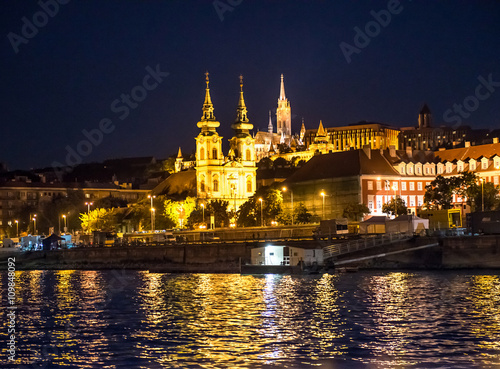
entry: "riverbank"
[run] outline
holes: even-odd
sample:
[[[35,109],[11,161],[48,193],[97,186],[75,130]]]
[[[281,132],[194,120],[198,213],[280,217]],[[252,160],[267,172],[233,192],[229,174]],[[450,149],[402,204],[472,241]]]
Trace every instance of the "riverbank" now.
[[[158,272],[185,273],[240,273],[241,265],[250,264],[251,249],[259,243],[189,244],[165,246],[132,247],[78,248],[63,250],[24,252],[3,249],[1,253],[0,269],[5,270],[7,258],[13,255],[16,259],[16,270],[90,270],[123,269],[148,270]],[[478,236],[474,237],[455,237],[443,238],[419,237],[409,241],[393,244],[375,249],[368,249],[342,256],[326,264],[322,270],[333,269],[339,262],[354,259],[372,258],[342,265],[362,269],[426,269],[430,270],[449,269],[500,269],[500,236]],[[438,246],[393,254],[393,250],[403,250],[436,242]]]

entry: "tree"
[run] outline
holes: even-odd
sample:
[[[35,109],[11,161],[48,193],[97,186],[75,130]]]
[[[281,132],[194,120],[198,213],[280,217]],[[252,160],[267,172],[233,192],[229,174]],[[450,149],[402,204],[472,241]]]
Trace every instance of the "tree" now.
[[[175,226],[179,226],[181,228],[185,227],[192,211],[196,209],[196,198],[192,197],[188,197],[182,201],[174,201],[167,198],[164,202],[164,213],[165,217],[169,219]]]
[[[477,185],[477,189],[478,190],[474,191],[472,203],[474,204],[474,210],[478,211],[482,210],[482,201],[484,196],[484,211],[498,210],[500,207],[500,203],[499,188],[492,183],[488,182],[484,183],[484,187],[482,188],[481,184]]]
[[[199,203],[189,216],[188,223],[189,226],[195,228],[200,225],[203,221],[203,212],[205,218],[204,220],[206,224],[210,224],[210,218],[213,214],[214,218],[216,228],[225,227],[229,225],[230,221],[230,215],[228,211],[229,202],[222,200],[212,200],[208,202],[204,210]]]
[[[117,213],[115,209],[109,209],[99,208],[93,210],[88,213],[81,213],[80,218],[83,230],[87,232],[90,232],[98,230],[105,231],[109,231],[116,230],[117,224]]]
[[[256,226],[261,224],[261,201],[258,199],[262,199],[262,203],[263,223],[266,224],[271,220],[277,220],[283,211],[282,206],[283,201],[282,192],[276,187],[267,187],[262,187],[241,206],[238,212],[238,218],[237,222],[239,226]]]
[[[348,203],[344,209],[342,216],[352,221],[357,221],[361,220],[364,216],[365,214],[369,214],[370,213],[370,209],[364,204],[360,204],[355,202],[350,202],[352,203]]]
[[[457,192],[458,188],[460,188],[458,177],[443,177],[442,175],[438,175],[430,184],[425,187],[426,191],[424,195],[424,202],[426,207],[430,209],[450,209],[452,206],[453,194]]]
[[[397,197],[389,200],[389,202],[383,204],[382,208],[382,212],[388,214],[395,216],[404,215],[408,214],[408,210],[404,201],[401,197]]]
[[[295,207],[294,212],[294,219],[296,223],[301,224],[310,223],[312,215],[313,214],[309,213],[305,205],[301,202],[300,202],[298,206]]]

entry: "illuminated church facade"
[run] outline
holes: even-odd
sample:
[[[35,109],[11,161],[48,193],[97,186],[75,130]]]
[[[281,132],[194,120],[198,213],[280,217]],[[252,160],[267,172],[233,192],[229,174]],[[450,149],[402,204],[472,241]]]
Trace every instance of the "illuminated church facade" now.
[[[197,196],[200,201],[217,200],[229,201],[229,209],[237,210],[256,190],[256,171],[255,140],[250,133],[253,127],[248,118],[243,91],[243,79],[240,75],[240,93],[235,122],[230,126],[234,131],[233,137],[229,140],[230,148],[226,157],[223,152],[222,145],[223,137],[218,134],[217,129],[220,125],[214,114],[214,108],[210,94],[208,73],[206,73],[206,91],[201,120],[196,124],[200,131],[196,139],[196,163],[195,167],[196,173]]]

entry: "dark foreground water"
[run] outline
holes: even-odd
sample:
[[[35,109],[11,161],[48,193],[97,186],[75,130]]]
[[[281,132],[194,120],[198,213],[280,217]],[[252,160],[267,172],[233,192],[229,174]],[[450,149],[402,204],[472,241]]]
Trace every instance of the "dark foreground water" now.
[[[17,312],[16,343],[17,365],[9,365],[7,358],[7,274],[1,273],[2,299],[0,340],[2,344],[1,366],[17,368],[348,368],[500,368],[500,279],[496,273],[454,272],[366,272],[336,275],[300,276],[259,276],[204,274],[151,274],[139,271],[16,271],[16,298]]]

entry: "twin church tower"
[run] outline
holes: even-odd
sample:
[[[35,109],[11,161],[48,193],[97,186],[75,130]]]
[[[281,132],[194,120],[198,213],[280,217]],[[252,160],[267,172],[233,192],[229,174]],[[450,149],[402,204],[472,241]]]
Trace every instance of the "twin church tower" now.
[[[255,139],[250,132],[253,127],[248,118],[243,91],[243,77],[240,75],[240,90],[236,118],[231,127],[234,131],[233,137],[229,140],[230,146],[229,153],[225,156],[222,150],[222,138],[218,133],[216,129],[220,126],[220,122],[216,120],[214,113],[214,107],[210,96],[209,75],[207,71],[206,76],[206,90],[201,119],[196,125],[201,130],[196,139],[196,161],[195,168],[196,172],[197,194],[198,199],[202,201],[215,200],[229,201],[229,209],[237,209],[256,191],[256,162]],[[277,116],[277,126],[278,134],[287,136],[291,136],[291,113],[290,104],[285,95],[283,79],[283,74],[281,80],[280,97],[278,101]]]

